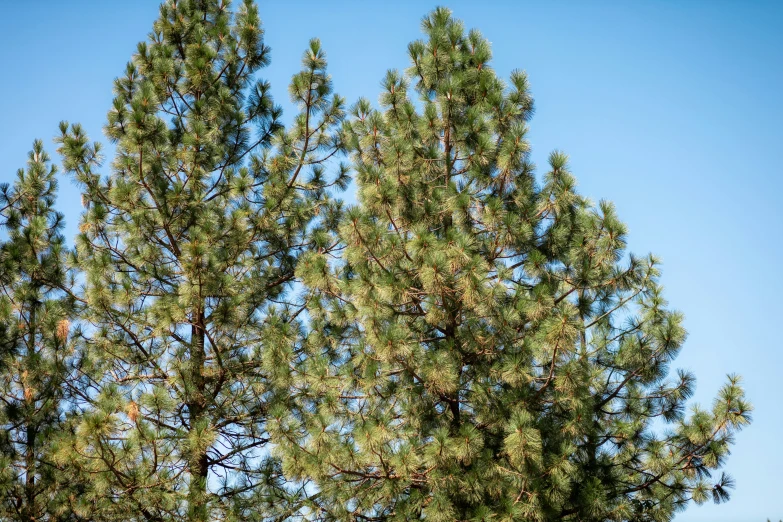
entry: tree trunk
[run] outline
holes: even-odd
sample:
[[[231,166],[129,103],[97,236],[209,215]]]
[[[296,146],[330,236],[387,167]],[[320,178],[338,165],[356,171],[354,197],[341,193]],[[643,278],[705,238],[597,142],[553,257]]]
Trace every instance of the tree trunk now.
[[[26,429],[25,469],[25,481],[24,492],[25,500],[22,509],[22,519],[26,522],[31,522],[36,520],[35,499],[36,495],[35,490],[36,485],[35,480],[36,467],[35,462],[35,441],[37,434],[36,429],[31,422]]]
[[[36,430],[35,423],[35,403],[34,392],[26,377],[23,381],[23,389],[26,415],[25,424],[25,466],[24,505],[22,509],[22,520],[27,521],[35,521],[35,476],[36,472],[35,451]],[[36,314],[36,303],[34,299],[30,306],[29,319],[30,330],[27,343],[27,360],[32,361],[35,356]],[[37,253],[33,247],[33,253],[37,258]],[[28,362],[27,367],[31,366]]]
[[[206,402],[204,368],[206,355],[205,350],[205,335],[204,312],[200,309],[195,315],[191,333],[191,370],[190,375],[192,391],[190,395],[188,406],[190,417],[190,423],[189,428],[191,433],[196,432],[195,440],[201,437],[208,421],[206,417]],[[208,459],[206,449],[200,446],[196,448],[191,448],[188,457],[190,473],[190,480],[188,492],[188,521],[193,522],[204,522],[208,521],[207,495]]]

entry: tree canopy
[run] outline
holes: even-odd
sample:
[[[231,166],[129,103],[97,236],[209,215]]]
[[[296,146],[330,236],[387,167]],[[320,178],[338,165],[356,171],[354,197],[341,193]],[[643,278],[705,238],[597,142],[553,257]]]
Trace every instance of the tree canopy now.
[[[65,240],[61,233],[64,217],[54,209],[57,190],[56,170],[40,141],[36,140],[28,157],[27,168],[18,170],[14,183],[0,185],[0,226],[7,237],[0,244],[0,520],[20,520],[67,519],[69,496],[79,493],[79,484],[69,483],[65,471],[54,461],[58,435],[65,425],[64,408],[68,401],[66,382],[73,347],[71,330],[75,315],[75,304],[69,293],[74,284],[72,271],[67,268]]]
[[[659,261],[654,257],[625,254],[626,230],[609,202],[592,203],[577,193],[565,153],[553,151],[541,183],[535,178],[526,135],[533,105],[525,73],[516,70],[506,84],[492,71],[490,46],[477,30],[468,30],[443,7],[422,19],[424,38],[407,46],[411,65],[406,72],[388,71],[377,110],[365,99],[353,105],[345,130],[360,203],[347,211],[338,231],[345,253],[336,260],[327,253],[309,253],[297,270],[312,293],[308,334],[301,341],[306,357],[295,360],[295,395],[276,418],[285,469],[295,477],[316,480],[321,510],[338,520],[667,520],[690,500],[724,500],[732,480],[726,475],[709,478],[725,461],[734,432],[748,422],[750,408],[735,376],[730,376],[711,409],[685,412],[695,378],[682,370],[669,377],[669,368],[686,338],[680,313],[668,308],[659,283]]]
[[[691,502],[725,501],[734,481],[722,471],[736,432],[750,422],[750,406],[736,376],[731,374],[710,408],[687,405],[696,381],[692,374],[671,368],[686,339],[682,314],[667,304],[660,281],[660,261],[652,254],[637,256],[626,250],[627,230],[609,201],[593,202],[579,193],[565,153],[553,151],[541,176],[531,161],[527,133],[535,107],[526,74],[518,69],[505,81],[493,71],[490,43],[440,6],[421,19],[423,38],[408,44],[409,68],[385,74],[378,105],[361,98],[349,107],[334,91],[320,40],[311,40],[287,91],[298,112],[287,123],[260,73],[270,60],[257,5],[248,0],[233,8],[227,0],[169,0],[119,78],[104,130],[115,149],[109,162],[79,124],[61,123],[57,142],[65,171],[81,186],[84,208],[74,249],[68,252],[54,205],[55,169],[37,141],[27,166],[1,194],[0,289],[0,520],[191,521],[223,520],[430,521],[667,521]],[[355,187],[357,204],[346,206],[341,192]]]

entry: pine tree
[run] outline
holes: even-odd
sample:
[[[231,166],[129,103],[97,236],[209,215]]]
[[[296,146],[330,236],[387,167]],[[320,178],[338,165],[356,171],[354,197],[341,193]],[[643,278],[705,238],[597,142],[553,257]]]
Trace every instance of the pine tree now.
[[[73,492],[64,479],[63,471],[54,464],[54,440],[64,424],[64,383],[68,374],[67,362],[70,357],[70,332],[74,314],[74,302],[67,296],[73,282],[65,263],[66,250],[61,232],[64,217],[54,209],[57,188],[56,169],[50,162],[41,141],[35,141],[26,168],[18,170],[14,184],[0,186],[0,225],[6,233],[0,248],[0,520],[38,521],[67,519],[67,496]]]
[[[609,202],[592,203],[577,193],[565,153],[552,152],[544,179],[536,181],[526,136],[533,105],[525,72],[514,71],[507,85],[492,71],[490,45],[477,30],[468,31],[442,7],[422,19],[425,39],[408,45],[411,65],[405,74],[388,71],[377,111],[364,99],[353,106],[345,131],[358,187],[359,205],[346,211],[340,227],[343,257],[310,251],[298,269],[310,292],[309,327],[303,336],[289,404],[273,409],[272,434],[280,441],[285,470],[294,478],[312,481],[313,513],[326,520],[575,520],[669,520],[690,501],[725,500],[732,482],[728,475],[710,476],[724,464],[734,433],[749,422],[751,409],[734,375],[720,391],[711,409],[685,409],[695,378],[682,370],[670,377],[669,368],[686,338],[680,313],[668,308],[659,280],[659,260],[626,254],[626,229]]]
[[[297,491],[285,488],[278,465],[269,456],[265,419],[279,381],[286,379],[286,354],[268,349],[269,339],[284,336],[303,307],[292,290],[298,258],[311,249],[327,251],[339,207],[330,197],[330,186],[344,186],[348,179],[343,170],[327,180],[327,162],[342,148],[338,131],[344,112],[342,99],[333,93],[320,43],[313,39],[304,55],[302,71],[294,76],[288,92],[301,110],[288,131],[279,124],[281,110],[272,103],[269,84],[255,76],[269,61],[256,6],[247,0],[234,12],[225,0],[182,0],[165,2],[147,43],[142,43],[124,75],[115,81],[115,99],[104,131],[117,148],[109,176],[100,175],[101,147],[89,141],[80,125],[61,124],[60,150],[65,165],[84,189],[85,210],[77,243],[78,261],[85,271],[85,328],[79,370],[81,422],[67,452],[64,448],[60,458],[73,460],[94,487],[80,508],[102,520],[263,520],[270,510],[296,509]]]

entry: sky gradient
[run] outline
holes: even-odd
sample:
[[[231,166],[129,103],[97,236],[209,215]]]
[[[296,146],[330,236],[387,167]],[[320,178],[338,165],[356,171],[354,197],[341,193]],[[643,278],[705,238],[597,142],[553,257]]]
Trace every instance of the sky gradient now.
[[[754,423],[739,435],[727,468],[738,484],[728,505],[692,506],[674,519],[678,522],[739,522],[783,519],[783,344],[776,332],[781,325],[782,276],[776,272],[783,258],[783,162],[776,157],[783,149],[783,2],[664,2],[608,3],[443,1],[469,27],[479,28],[493,44],[493,67],[505,78],[515,67],[528,71],[536,106],[529,135],[535,163],[545,166],[548,153],[555,148],[568,152],[581,192],[593,200],[610,199],[629,228],[629,248],[637,254],[654,253],[664,259],[662,282],[671,306],[684,312],[690,336],[674,366],[692,370],[698,379],[695,400],[708,407],[728,372],[742,374],[748,396],[755,406]],[[3,3],[0,24],[3,74],[0,89],[0,182],[11,182],[17,169],[23,167],[34,138],[42,138],[53,160],[60,162],[52,142],[61,119],[82,123],[92,140],[106,142],[101,130],[112,99],[112,83],[156,19],[158,0],[136,0],[132,2],[71,0]],[[360,95],[376,101],[386,69],[408,67],[406,43],[420,37],[418,20],[436,4],[417,2],[311,2],[261,1],[260,10],[273,63],[260,74],[271,82],[276,101],[293,115],[285,90],[310,37],[321,37],[336,90],[352,104]],[[59,208],[65,215],[69,242],[76,231],[81,210],[78,189],[68,177],[61,177]]]

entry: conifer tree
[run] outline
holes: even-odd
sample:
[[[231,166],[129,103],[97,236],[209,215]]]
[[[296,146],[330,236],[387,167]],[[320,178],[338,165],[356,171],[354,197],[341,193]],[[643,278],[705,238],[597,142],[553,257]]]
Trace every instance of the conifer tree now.
[[[659,261],[652,255],[639,257],[625,253],[626,229],[609,202],[592,203],[577,193],[565,153],[553,152],[541,183],[535,179],[526,136],[533,105],[525,72],[514,71],[507,85],[492,71],[490,45],[477,30],[468,31],[442,7],[422,19],[424,39],[408,45],[411,67],[403,74],[390,70],[384,79],[379,111],[364,99],[353,106],[345,131],[358,187],[358,205],[346,211],[339,230],[345,254],[336,260],[327,253],[309,252],[298,271],[310,291],[309,328],[300,345],[289,404],[275,406],[270,425],[290,477],[312,481],[313,515],[326,520],[537,521],[669,520],[690,501],[725,500],[731,480],[726,474],[710,475],[723,466],[735,432],[750,421],[750,408],[736,377],[731,375],[710,409],[685,410],[695,377],[679,370],[671,377],[668,370],[686,338],[680,313],[668,308],[659,280]]]
[[[0,188],[0,224],[5,236],[0,246],[0,520],[38,521],[67,519],[67,498],[73,491],[53,459],[55,434],[64,426],[64,392],[70,348],[70,333],[75,303],[67,296],[73,277],[66,268],[64,239],[61,233],[64,217],[54,209],[57,188],[56,169],[50,162],[41,141],[34,141],[26,169],[19,169],[13,185],[3,184]]]
[[[272,510],[296,509],[297,492],[284,488],[279,468],[268,454],[265,421],[284,357],[267,348],[269,337],[283,335],[303,306],[291,291],[299,256],[310,249],[327,250],[339,207],[329,195],[331,185],[344,186],[347,180],[344,170],[327,180],[327,162],[342,148],[337,130],[344,114],[343,101],[333,92],[320,42],[312,39],[303,59],[303,70],[292,79],[289,94],[301,111],[287,131],[279,122],[281,110],[272,103],[269,84],[255,76],[269,61],[256,5],[247,0],[233,12],[226,0],[173,0],[162,5],[148,42],[140,44],[124,75],[115,81],[116,96],[104,131],[117,148],[109,176],[100,175],[101,151],[99,143],[90,143],[81,126],[62,123],[60,141],[64,164],[83,187],[86,208],[77,240],[78,261],[86,272],[84,293],[85,329],[77,383],[81,421],[69,446],[62,449],[61,458],[73,460],[94,487],[81,506],[100,520],[263,520]]]

